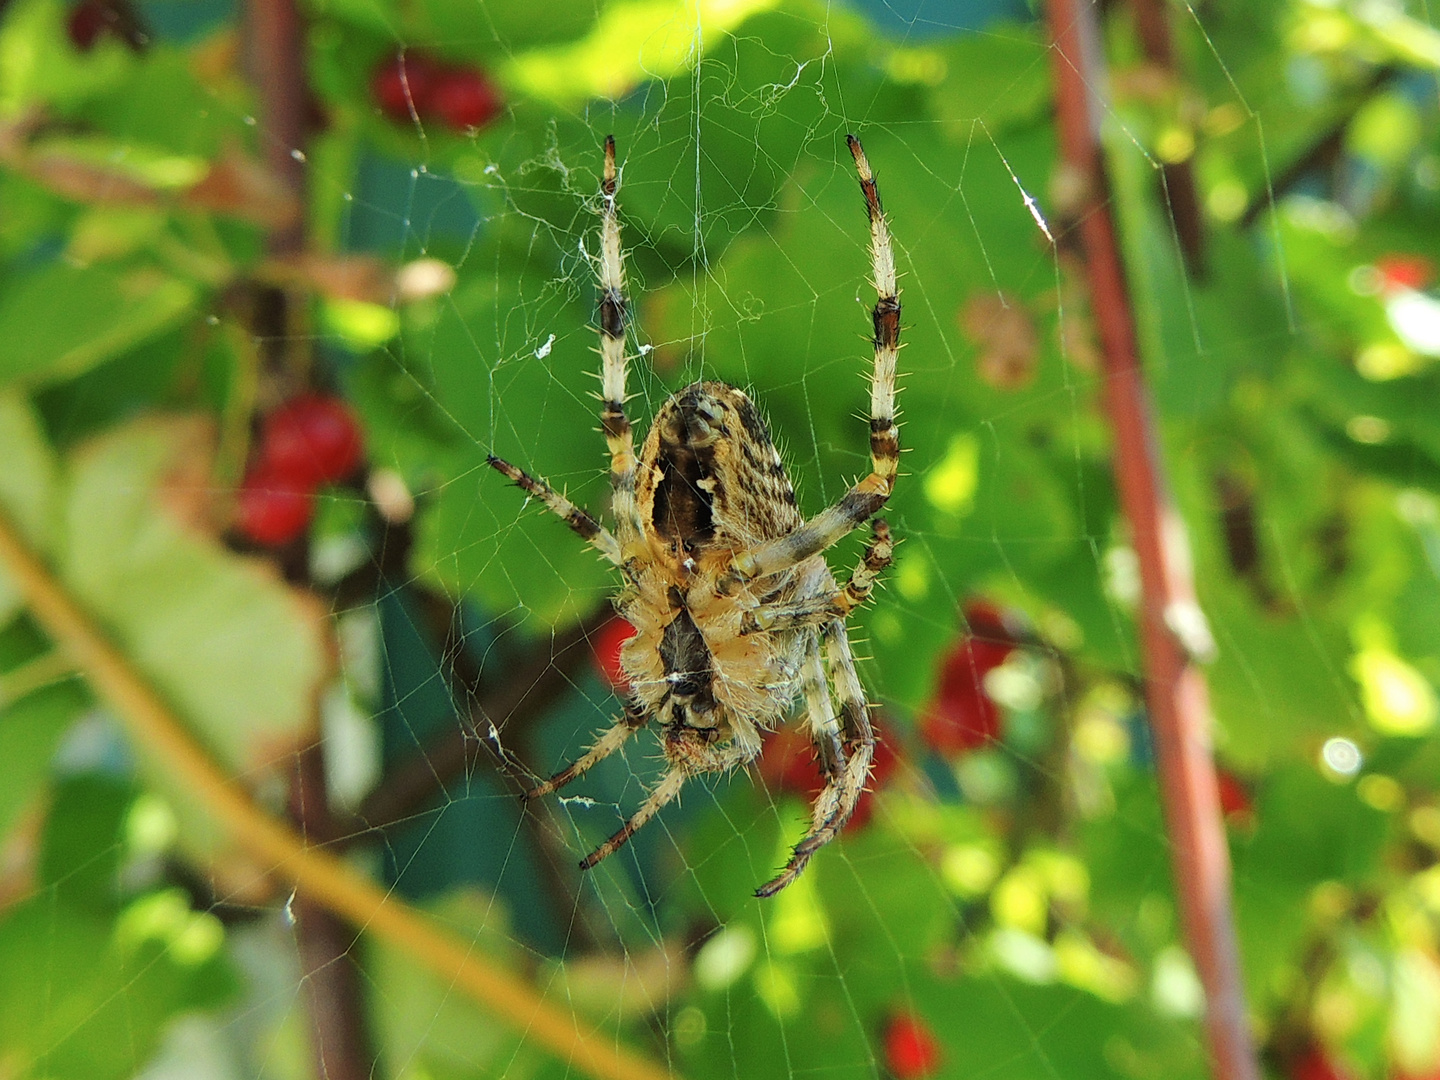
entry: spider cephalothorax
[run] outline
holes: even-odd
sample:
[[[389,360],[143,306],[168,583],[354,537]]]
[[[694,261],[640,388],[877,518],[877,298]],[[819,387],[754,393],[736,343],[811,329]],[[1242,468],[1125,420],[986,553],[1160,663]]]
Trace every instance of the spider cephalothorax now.
[[[580,864],[587,869],[620,847],[695,775],[728,770],[756,758],[763,734],[783,722],[803,695],[806,722],[827,782],[813,806],[811,827],[780,874],[756,892],[768,897],[794,880],[818,849],[836,836],[852,814],[869,775],[875,740],[843,620],[868,597],[877,575],[891,560],[892,544],[886,522],[873,519],[871,544],[843,587],[838,585],[820,553],[883,508],[893,488],[899,453],[894,403],[900,308],[890,238],[873,177],[858,139],[848,138],[868,210],[877,301],[873,311],[875,353],[870,410],[871,472],[831,507],[807,521],[801,516],[787,472],[757,409],[741,390],[719,381],[694,382],[663,403],[637,457],[624,407],[626,369],[624,276],[615,203],[618,184],[613,137],[605,141],[600,264],[603,424],[610,452],[615,532],[545,484],[493,455],[488,462],[560,516],[620,570],[624,583],[615,607],[637,629],[620,654],[630,688],[622,715],[578,760],[529,792],[530,799],[547,794],[574,780],[651,721],[658,723],[669,770],[626,824]]]

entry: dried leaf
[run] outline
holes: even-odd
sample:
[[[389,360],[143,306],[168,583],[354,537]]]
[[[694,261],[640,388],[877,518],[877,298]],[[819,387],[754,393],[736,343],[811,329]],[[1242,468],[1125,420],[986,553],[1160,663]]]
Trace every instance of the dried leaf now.
[[[1025,386],[1034,379],[1039,355],[1039,336],[1032,317],[1018,297],[988,292],[972,295],[964,305],[959,320],[962,331],[978,348],[977,371],[982,381],[998,389],[1011,390]]]

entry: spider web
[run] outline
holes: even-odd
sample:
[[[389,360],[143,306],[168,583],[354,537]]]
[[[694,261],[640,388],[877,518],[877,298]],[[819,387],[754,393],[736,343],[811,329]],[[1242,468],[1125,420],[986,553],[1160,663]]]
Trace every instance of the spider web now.
[[[1022,3],[677,4],[620,1],[541,16],[494,4],[413,13],[337,5],[318,14],[316,81],[329,97],[357,96],[358,57],[479,59],[506,88],[508,109],[493,129],[459,138],[433,117],[364,116],[308,149],[305,178],[335,249],[454,268],[453,288],[403,304],[383,341],[366,341],[365,309],[322,303],[316,350],[365,418],[372,462],[403,482],[418,509],[376,541],[379,588],[338,617],[343,676],[327,701],[323,742],[331,797],[368,825],[354,858],[496,963],[524,972],[560,1007],[684,1076],[897,1075],[893,1020],[918,1016],[939,1042],[944,1076],[1202,1075],[1201,993],[1180,941],[1145,726],[1134,616],[1139,581],[1111,485],[1092,325],[1055,170],[1049,54],[1043,27]],[[1356,81],[1340,75],[1299,120],[1280,113],[1319,79],[1297,50],[1289,82],[1261,74],[1284,24],[1332,14],[1384,28],[1357,7],[1274,4],[1257,13],[1172,9],[1199,104],[1122,42],[1105,123],[1142,334],[1178,498],[1187,515],[1220,660],[1211,672],[1223,759],[1335,819],[1377,727],[1337,641],[1317,523],[1336,511],[1324,498],[1261,499],[1268,486],[1303,488],[1319,474],[1281,460],[1304,415],[1362,447],[1381,446],[1402,423],[1389,400],[1346,405],[1343,379],[1300,393],[1270,431],[1266,413],[1314,341],[1353,333],[1362,315],[1313,305],[1325,273],[1383,253],[1334,254],[1379,196],[1366,175],[1314,193],[1273,166],[1303,154],[1314,116],[1348,107]],[[883,586],[850,626],[888,759],[864,818],[773,902],[753,900],[809,820],[803,748],[779,735],[753,769],[695,781],[624,849],[584,876],[574,864],[631,813],[662,771],[649,731],[559,795],[522,809],[516,793],[579,755],[619,710],[602,670],[615,577],[565,526],[485,467],[486,454],[501,454],[606,519],[605,446],[596,429],[595,291],[600,143],[616,134],[630,305],[629,413],[639,436],[670,392],[696,379],[723,379],[749,391],[767,416],[809,516],[867,471],[870,274],[862,205],[843,137],[862,137],[892,223],[904,302],[901,477],[887,515],[901,545]],[[252,909],[226,929],[240,1003],[175,1022],[146,1076],[306,1076],[308,968],[290,906],[221,894],[213,910]],[[511,1031],[377,941],[343,950],[360,969],[379,1075],[420,1078],[576,1074],[533,1038]],[[1263,928],[1337,872],[1322,859],[1285,878],[1297,831],[1255,829],[1252,808],[1234,818],[1246,961],[1267,972]],[[1414,463],[1392,470],[1387,514],[1433,536],[1435,511]],[[1198,174],[1208,249],[1197,256],[1177,185],[1187,137],[1211,140]],[[343,494],[311,560],[347,568],[365,498]],[[94,766],[98,736],[88,726],[66,744],[75,769]],[[826,555],[838,579],[860,557],[861,529]],[[1353,646],[1428,656],[1398,621],[1401,641]],[[1382,814],[1389,789],[1372,783],[1364,813]],[[1434,120],[1434,80],[1409,95]],[[412,788],[369,817],[404,773]],[[964,701],[945,700],[947,669]]]

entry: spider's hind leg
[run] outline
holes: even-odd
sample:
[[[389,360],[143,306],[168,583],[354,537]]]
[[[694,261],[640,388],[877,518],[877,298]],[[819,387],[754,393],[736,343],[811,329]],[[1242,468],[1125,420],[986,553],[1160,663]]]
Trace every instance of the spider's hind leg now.
[[[620,535],[629,542],[643,530],[636,501],[637,459],[634,451],[632,427],[625,410],[627,369],[625,270],[616,205],[619,182],[613,134],[605,139],[601,195],[601,238],[599,264],[599,335],[602,360],[602,406],[601,419],[611,463],[612,507]]]
[[[757,889],[755,895],[761,898],[771,897],[794,881],[818,850],[837,836],[851,817],[868,780],[874,752],[875,740],[861,686],[843,625],[837,619],[825,629],[826,652],[831,676],[838,699],[844,756],[827,776],[827,784],[815,801],[811,830],[796,846],[787,865],[774,879]]]
[[[621,828],[580,862],[580,869],[588,870],[624,846],[634,834],[680,794],[686,782],[697,775],[712,772],[724,772],[753,760],[757,749],[737,741],[718,746],[692,750],[677,761],[672,748],[667,745],[667,754],[674,763],[643,803]],[[697,729],[667,728],[667,742],[682,741]]]
[[[619,544],[613,535],[585,510],[577,506],[544,481],[532,477],[514,465],[494,455],[487,455],[487,463],[508,478],[528,494],[538,499],[551,511],[563,519],[570,529],[597,549],[608,561],[617,566],[622,564]]]

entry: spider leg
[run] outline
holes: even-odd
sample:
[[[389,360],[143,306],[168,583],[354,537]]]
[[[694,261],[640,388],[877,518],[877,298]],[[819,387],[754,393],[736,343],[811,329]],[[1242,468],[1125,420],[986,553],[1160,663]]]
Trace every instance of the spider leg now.
[[[530,495],[538,499],[551,511],[563,519],[574,532],[593,546],[611,563],[619,567],[622,563],[620,547],[615,537],[587,512],[556,491],[544,481],[533,478],[517,467],[494,455],[487,455],[487,463],[505,476]]]
[[[874,358],[871,386],[870,425],[871,473],[850,488],[838,502],[788,534],[736,554],[729,577],[733,583],[782,572],[831,545],[882,509],[891,494],[899,468],[899,441],[894,404],[901,313],[891,239],[873,174],[858,138],[847,136],[865,198],[870,227],[870,248],[877,301],[872,311]]]
[[[641,522],[636,499],[637,458],[634,451],[632,427],[625,411],[627,362],[625,343],[625,321],[627,306],[625,295],[624,266],[616,204],[618,185],[614,137],[606,136],[602,185],[601,228],[599,337],[602,360],[602,424],[609,452],[613,510],[621,537],[629,541],[640,537]]]
[[[780,874],[757,890],[755,896],[763,898],[773,896],[796,879],[817,851],[836,837],[851,817],[869,777],[875,742],[863,693],[843,625],[837,620],[826,627],[825,634],[827,659],[839,704],[840,722],[846,754],[842,766],[830,778],[816,801],[811,830],[794,848],[790,860]]]
[[[619,720],[602,734],[590,748],[573,763],[556,773],[551,778],[525,793],[522,798],[527,801],[547,795],[567,785],[581,776],[597,763],[621,748],[633,733],[645,725],[647,719],[645,715],[626,708]]]
[[[702,762],[691,761],[673,766],[650,793],[644,802],[621,828],[580,862],[580,869],[588,870],[621,848],[666,805],[680,794],[686,782],[699,773],[724,771],[753,759],[754,750],[736,743],[732,743],[717,750]]]
[[[872,520],[872,539],[843,589],[821,594],[791,603],[763,605],[745,613],[741,622],[741,634],[763,631],[780,631],[820,625],[836,618],[844,618],[867,601],[877,578],[892,561],[893,545],[887,521],[879,518]]]
[[[833,814],[837,804],[835,799],[826,798],[826,794],[832,791],[835,779],[843,774],[847,763],[847,757],[840,738],[841,730],[832,700],[827,687],[817,638],[809,647],[802,671],[802,688],[806,702],[808,732],[816,748],[818,763],[827,783],[816,800],[812,810],[812,831],[821,827]]]

